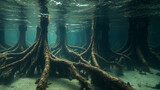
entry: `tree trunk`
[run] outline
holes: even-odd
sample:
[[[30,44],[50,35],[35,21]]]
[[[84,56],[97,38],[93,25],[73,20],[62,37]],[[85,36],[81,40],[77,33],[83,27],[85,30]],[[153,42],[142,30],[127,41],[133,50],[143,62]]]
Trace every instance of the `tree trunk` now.
[[[5,31],[4,30],[0,30],[0,41],[1,45],[3,45],[5,41]]]
[[[20,48],[20,52],[21,51],[25,50],[28,46],[26,43],[26,36],[27,26],[25,25],[20,25],[19,28],[19,38],[18,43]]]
[[[92,22],[88,21],[90,23],[86,23],[89,24],[85,27],[86,31],[85,29],[86,33],[85,32],[86,36],[86,42],[84,46],[82,47],[87,48],[88,48],[88,47],[90,44],[92,33],[91,23]]]
[[[128,31],[128,39],[126,44],[125,45],[120,51],[121,52],[131,57],[135,65],[141,68],[141,70],[145,71],[149,71],[149,69],[148,65],[150,65],[154,67],[158,67],[158,63],[157,65],[158,61],[159,63],[158,56],[154,55],[153,54],[151,50],[149,48],[147,40],[148,36],[148,28],[149,24],[149,20],[146,16],[146,18],[129,18],[129,26],[130,24]],[[154,59],[153,58],[157,60],[152,60],[150,59]]]
[[[111,54],[112,51],[110,47],[108,34],[109,32],[109,19],[106,17],[97,17],[96,19],[95,17],[94,26],[93,41],[95,49],[99,55],[100,55],[105,58],[109,58]]]
[[[9,48],[10,46],[6,44],[5,39],[5,32],[3,24],[1,24],[0,27],[0,49],[3,49],[1,50]]]

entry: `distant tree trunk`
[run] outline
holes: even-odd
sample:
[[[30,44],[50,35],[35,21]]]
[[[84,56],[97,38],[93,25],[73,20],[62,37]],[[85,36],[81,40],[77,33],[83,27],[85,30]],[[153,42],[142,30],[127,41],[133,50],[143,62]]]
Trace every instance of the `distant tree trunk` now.
[[[59,22],[57,26],[58,30],[59,41],[60,45],[66,45],[67,41],[66,43],[66,32],[65,23],[61,22]]]
[[[28,48],[28,45],[26,43],[26,36],[27,26],[25,25],[19,25],[19,39],[16,45],[9,50],[12,50],[8,52],[21,52],[27,48]]]
[[[89,48],[92,47],[92,44],[93,45],[95,52],[99,54],[101,56],[108,60],[112,61],[118,59],[116,58],[120,59],[119,58],[124,55],[122,55],[113,51],[110,46],[109,37],[109,33],[110,29],[109,24],[110,24],[108,15],[107,14],[108,11],[106,10],[100,9],[102,10],[97,11],[95,14],[97,15],[92,22],[92,24],[93,32],[91,41],[90,45],[91,44]],[[82,55],[85,57],[87,56]]]
[[[19,39],[18,43],[20,44],[20,47],[22,51],[26,49],[27,47],[28,49],[28,45],[26,43],[26,36],[27,26],[25,25],[20,25],[19,28]]]
[[[21,52],[29,47],[28,46],[26,43],[26,36],[27,26],[25,25],[19,25],[19,39],[16,45],[10,48],[3,51],[1,52],[12,53]]]
[[[36,37],[35,41],[38,41],[40,34],[40,26],[37,26],[36,29]]]
[[[109,58],[112,53],[111,54],[112,51],[110,47],[108,34],[109,32],[109,18],[105,17],[97,17],[94,22],[95,22],[94,25],[94,34],[93,32],[94,36],[93,34],[94,38],[93,36],[94,40],[93,41],[95,49],[96,49],[100,56],[101,54],[102,57]]]
[[[3,45],[4,45],[5,41],[5,31],[4,30],[0,30],[0,44]]]
[[[91,40],[92,32],[91,27],[91,23],[87,23],[89,24],[85,27],[86,31],[85,29],[86,33],[85,31],[86,38],[86,42],[84,46],[82,47],[87,48],[89,45]]]
[[[66,49],[67,44],[65,43],[67,43],[66,40],[66,33],[65,22],[63,21],[59,21],[59,23],[58,21],[56,25],[57,27],[56,36],[57,34],[56,44],[54,45],[55,46],[50,49],[53,51],[55,50],[55,54],[58,50],[57,49],[59,48],[63,50],[64,52]]]
[[[142,71],[149,71],[149,69],[148,65],[150,65],[157,68],[159,65],[158,66],[159,61],[159,57],[150,50],[148,44],[147,40],[148,36],[148,32],[149,20],[148,18],[129,18],[129,26],[130,24],[128,31],[128,40],[126,44],[119,52],[121,52],[131,57],[135,65],[140,67]]]
[[[6,44],[5,39],[5,33],[4,26],[2,24],[0,27],[0,50],[3,50],[9,48],[10,46]]]
[[[82,53],[81,54],[82,57],[87,60],[91,58],[91,61],[92,65],[96,66],[97,67],[101,67],[99,68],[110,70],[111,67],[114,66],[115,66],[117,71],[116,70],[117,75],[121,75],[123,74],[121,65],[112,58],[119,58],[123,55],[113,52],[110,47],[108,32],[109,34],[109,17],[105,14],[101,12],[104,12],[102,9],[102,11],[98,11],[98,14],[99,12],[101,16],[99,16],[99,13],[94,19],[92,22],[93,33],[92,35],[90,44],[86,51],[85,51]],[[106,12],[108,11],[105,11],[105,13]],[[95,13],[97,14],[97,12]]]

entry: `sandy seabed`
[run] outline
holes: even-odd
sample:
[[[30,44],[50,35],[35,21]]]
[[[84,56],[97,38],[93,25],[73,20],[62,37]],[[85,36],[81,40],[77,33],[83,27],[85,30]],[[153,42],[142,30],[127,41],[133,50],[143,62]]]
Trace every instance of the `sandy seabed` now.
[[[126,71],[124,72],[124,76],[118,77],[120,79],[127,83],[128,82],[129,82],[131,86],[137,90],[157,90],[159,89],[154,89],[150,88],[153,87],[157,84],[160,83],[160,76],[156,75],[156,73],[160,72],[160,71],[153,69],[151,69],[151,72],[154,74],[146,73],[146,75],[139,74],[139,72],[135,70],[136,71]],[[78,90],[80,87],[79,82],[76,80],[75,79],[70,81],[69,79],[59,78],[49,78],[48,83],[49,84],[47,88],[47,90]],[[17,79],[10,84],[8,85],[2,85],[1,83],[0,87],[0,90],[35,90],[37,85],[36,83],[35,85],[35,82],[37,78],[28,78],[24,77],[26,78],[21,78]],[[114,76],[116,76],[112,73],[109,73]]]

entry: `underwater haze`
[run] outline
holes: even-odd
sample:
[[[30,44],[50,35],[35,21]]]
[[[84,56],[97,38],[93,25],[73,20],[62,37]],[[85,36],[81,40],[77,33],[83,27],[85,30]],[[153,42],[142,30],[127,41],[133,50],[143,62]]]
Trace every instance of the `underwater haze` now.
[[[160,90],[160,24],[160,0],[0,0],[0,90]]]

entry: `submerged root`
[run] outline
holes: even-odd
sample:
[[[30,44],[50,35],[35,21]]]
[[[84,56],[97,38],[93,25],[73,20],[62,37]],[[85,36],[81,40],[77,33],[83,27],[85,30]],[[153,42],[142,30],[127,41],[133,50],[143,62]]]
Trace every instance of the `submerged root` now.
[[[4,50],[6,50],[6,48],[0,44],[0,52]]]
[[[0,57],[0,61],[4,62],[0,67],[0,79],[5,79],[9,77],[13,77],[16,73],[16,72],[23,73],[27,73],[28,75],[35,74],[35,71],[36,67],[38,72],[39,72],[43,71],[39,82],[38,83],[36,90],[46,90],[48,79],[50,73],[56,72],[56,69],[59,70],[60,74],[63,73],[67,74],[74,77],[75,78],[80,82],[81,88],[79,89],[93,90],[93,88],[82,75],[79,74],[78,71],[82,70],[91,75],[92,82],[96,85],[100,85],[105,88],[103,89],[106,90],[106,89],[113,90],[119,90],[117,89],[124,90],[133,90],[133,88],[129,86],[119,79],[111,76],[104,71],[97,67],[95,67],[96,66],[97,66],[95,62],[99,63],[96,61],[92,61],[94,62],[94,66],[91,65],[79,54],[70,50],[67,45],[63,43],[64,44],[57,45],[55,50],[56,50],[55,54],[58,55],[63,52],[67,55],[73,60],[72,62],[67,60],[61,59],[58,58],[53,55],[49,49],[48,43],[47,39],[48,39],[47,35],[48,29],[49,19],[49,15],[47,18],[48,13],[48,9],[45,0],[39,0],[40,9],[41,13],[46,13],[46,15],[41,15],[40,18],[40,35],[39,37],[31,47],[20,53],[5,53],[1,56]],[[59,50],[57,50],[60,46],[63,49]],[[53,65],[57,66],[56,68],[55,70]],[[95,56],[95,52],[91,53]],[[95,59],[96,60],[96,56]]]
[[[36,90],[45,90],[47,86],[48,76],[49,78],[50,64],[50,59],[48,53],[45,53],[45,66],[41,77],[37,87]]]
[[[103,83],[102,85],[105,89],[110,88],[110,90],[114,90],[120,88],[122,88],[124,90],[131,90],[133,89],[125,84],[125,83],[118,79],[111,76],[105,72],[96,67],[94,67],[90,65],[83,63],[72,62],[67,60],[57,58],[52,54],[50,53],[48,49],[45,49],[48,47],[43,47],[45,48],[42,56],[44,56],[45,57],[41,57],[42,61],[44,61],[45,62],[44,69],[42,63],[38,63],[34,65],[37,65],[31,69],[35,69],[38,66],[42,66],[39,68],[43,69],[43,72],[37,87],[37,90],[45,90],[47,86],[47,83],[50,72],[54,72],[52,68],[51,70],[50,67],[52,67],[54,68],[54,66],[50,66],[50,65],[57,64],[57,67],[55,68],[59,68],[59,66],[63,66],[67,68],[69,68],[70,72],[70,76],[71,75],[77,79],[80,83],[81,87],[81,89],[92,90],[94,90],[92,86],[88,83],[86,79],[77,72],[78,71],[77,68],[78,68],[85,71],[91,75],[93,80],[92,81],[96,82]],[[22,71],[26,72],[27,71],[32,68],[27,68],[25,67],[30,67],[32,65],[30,62],[29,66],[25,66],[28,60],[30,60],[33,55],[35,55],[36,50],[38,54],[40,48],[38,48],[39,45],[43,45],[41,44],[35,44],[31,50],[30,52],[21,59],[6,65],[0,68],[1,73],[4,73],[3,75],[1,74],[0,78],[3,80],[6,78],[11,77],[13,78],[14,74],[18,71],[21,71],[20,68],[23,68]],[[99,81],[98,79],[98,81],[94,78],[92,77],[103,77],[99,79],[101,80]],[[25,69],[29,69],[28,70],[24,70],[24,67]],[[39,60],[40,58],[39,58],[35,60]],[[4,77],[5,76],[7,77]]]
[[[8,49],[4,49],[4,50],[0,52],[4,53],[16,53],[21,52],[28,48],[28,45],[21,43],[18,42],[16,45]]]
[[[68,47],[76,52],[79,52],[80,53],[86,50],[85,48],[77,46],[74,46],[68,45]]]
[[[123,75],[122,65],[117,61],[111,61],[107,60],[98,54],[96,50],[95,49],[94,44],[91,43],[87,50],[82,53],[81,52],[81,56],[88,59],[89,58],[91,58],[91,61],[92,65],[93,65],[100,68],[104,69],[105,67],[109,72],[111,67],[112,68],[114,65],[116,68],[116,73],[118,76]]]
[[[14,74],[19,71],[20,72],[21,72],[21,68],[23,68],[22,66],[33,57],[35,52],[37,49],[37,45],[40,45],[37,43],[35,44],[34,44],[29,48],[23,52],[19,53],[7,53],[3,55],[1,55],[0,60],[4,60],[1,62],[4,64],[1,64],[0,69],[1,76],[0,77],[2,80],[5,80],[5,77],[7,77],[11,79],[12,77],[13,79]],[[23,70],[23,74],[24,72],[26,70]]]
[[[138,69],[138,70],[146,72],[150,72],[149,66],[153,66],[151,67],[158,69],[159,67],[158,63],[160,63],[160,59],[159,56],[150,50],[148,48],[148,50],[144,52],[141,48],[137,47],[133,49],[134,46],[132,44],[130,47],[129,45],[127,49],[127,46],[126,49],[120,53],[124,54],[129,57],[132,58],[131,60],[133,64],[132,65],[132,66],[136,66]],[[124,60],[119,60],[120,63],[124,62],[122,61]],[[131,62],[126,62],[126,64],[130,63]]]
[[[81,85],[81,88],[85,88],[87,90],[93,90],[93,89],[80,74],[77,72],[76,67],[84,70],[92,76],[96,77],[91,79],[95,79],[97,81],[92,80],[96,83],[100,83],[103,88],[104,86],[104,89],[108,89],[109,88],[111,90],[119,89],[119,88],[123,90],[135,90],[129,86],[122,81],[117,78],[111,76],[105,72],[98,68],[87,64],[82,63],[78,63],[74,62],[74,63],[70,61],[61,59],[53,59],[52,62],[60,65],[67,66],[69,69],[70,67],[72,71],[77,80],[79,80]],[[99,77],[98,80],[98,81],[94,78],[96,78]]]
[[[73,63],[67,60],[59,59],[53,59],[52,62],[58,64],[58,65],[62,65],[66,67],[66,68],[70,68],[71,72],[72,72],[74,77],[80,82],[81,88],[80,90],[86,89],[87,90],[94,90],[91,85],[87,82],[87,80],[80,75],[77,71],[75,65],[74,67]]]
[[[132,70],[134,65],[135,66],[138,66],[140,71],[150,72],[149,65],[148,65],[146,57],[144,55],[140,49],[141,48],[136,47],[135,49],[132,49],[133,46],[129,46],[129,47],[125,49],[127,50],[122,51],[122,54],[125,54],[127,56],[133,58],[129,61],[133,62],[131,64],[132,67],[128,66],[127,67],[131,68]],[[119,62],[120,63],[124,62],[120,59]],[[126,65],[129,64],[130,64],[130,62],[126,62]],[[135,60],[137,61],[132,61]]]
[[[117,78],[111,76],[105,72],[100,69],[96,67],[93,67],[93,66],[80,63],[74,63],[75,66],[83,69],[92,75],[92,79],[95,79],[93,81],[95,82],[92,82],[98,84],[103,87],[105,88],[103,89],[117,90],[115,89],[122,90],[134,90],[134,89],[128,86],[122,81]],[[100,77],[97,79],[95,78]]]
[[[6,43],[3,41],[1,42],[0,43],[0,53],[6,50],[11,47],[11,46]]]
[[[56,44],[55,48],[50,49],[54,51],[51,52],[56,56],[64,57],[72,60],[72,61],[79,62],[79,61],[84,63],[89,64],[87,60],[84,59],[81,55],[76,52],[71,50],[68,45],[64,44],[65,45],[62,45],[58,44],[60,45]],[[63,55],[65,56],[62,56]]]
[[[106,67],[107,65],[107,70],[110,71],[111,67],[112,69],[114,65],[116,68],[116,75],[118,76],[122,76],[123,74],[123,72],[122,67],[123,69],[122,65],[121,65],[117,62],[111,62],[105,59],[99,55],[97,54],[95,54],[98,60],[100,60],[100,62],[104,64]]]

